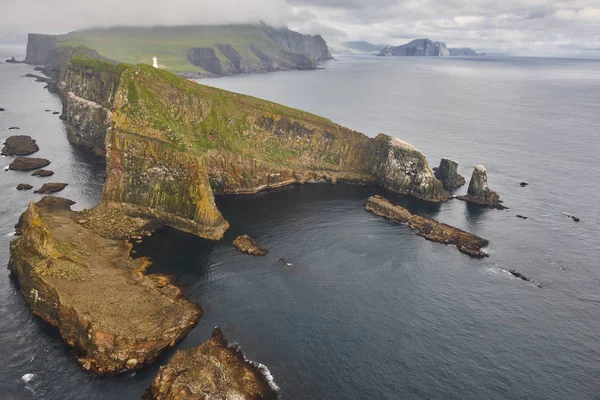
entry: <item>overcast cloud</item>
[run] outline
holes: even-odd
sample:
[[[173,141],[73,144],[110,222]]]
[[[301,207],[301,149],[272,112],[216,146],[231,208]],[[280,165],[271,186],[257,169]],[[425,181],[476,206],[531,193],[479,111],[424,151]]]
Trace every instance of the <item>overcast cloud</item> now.
[[[92,26],[248,23],[263,20],[271,24],[283,25],[307,33],[321,33],[331,46],[347,40],[366,40],[379,43],[401,44],[412,39],[425,37],[446,42],[451,47],[468,46],[481,51],[495,51],[526,55],[579,55],[600,56],[600,0],[367,0],[171,0],[107,0],[97,1],[75,0],[0,0],[0,37],[11,32],[23,33],[28,32],[61,33]]]

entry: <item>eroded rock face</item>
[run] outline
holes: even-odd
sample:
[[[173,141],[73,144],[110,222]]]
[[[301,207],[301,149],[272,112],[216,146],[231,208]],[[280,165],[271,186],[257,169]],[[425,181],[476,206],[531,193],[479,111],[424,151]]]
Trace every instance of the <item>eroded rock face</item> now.
[[[173,346],[196,324],[202,311],[183,297],[181,292],[166,276],[142,274],[149,264],[147,259],[131,259],[126,241],[106,238],[77,223],[81,218],[80,214],[70,210],[71,201],[47,195],[37,205],[31,202],[17,227],[18,237],[11,242],[9,269],[17,276],[21,292],[34,313],[58,329],[64,341],[77,350],[78,361],[84,370],[103,374],[114,374],[138,368],[155,360],[163,350]]]
[[[40,150],[35,140],[28,136],[22,135],[18,135],[7,138],[1,151],[1,155],[8,156],[24,156],[32,154]]]
[[[468,191],[466,196],[457,196],[458,199],[491,208],[502,209],[507,208],[500,204],[503,202],[499,199],[499,195],[488,187],[487,172],[483,165],[477,165],[474,169],[469,185]]]
[[[217,75],[223,75],[223,69],[220,61],[216,54],[215,50],[211,47],[195,47],[187,50],[187,57],[190,62],[194,65],[202,68],[207,71]]]
[[[428,240],[445,244],[449,244],[456,245],[459,251],[475,258],[481,258],[489,256],[481,250],[490,243],[484,239],[446,224],[442,224],[432,219],[412,214],[406,209],[400,206],[395,206],[383,197],[376,195],[368,199],[365,206],[366,210],[374,214],[396,222],[407,223],[416,234],[423,237]]]
[[[24,171],[29,171],[45,167],[49,165],[50,161],[46,159],[37,158],[21,157],[17,157],[9,166],[9,170]]]
[[[236,238],[233,242],[233,246],[237,248],[241,252],[257,256],[263,256],[267,254],[267,250],[257,245],[255,239],[247,235],[241,235]]]
[[[462,175],[458,174],[458,164],[456,161],[445,158],[442,158],[439,167],[435,170],[435,174],[436,178],[440,180],[443,184],[445,189],[449,190],[453,190],[465,184],[465,179]]]
[[[153,383],[144,396],[145,399],[160,400],[214,400],[218,399],[245,400],[273,400],[278,397],[276,386],[268,381],[262,371],[265,367],[246,360],[241,350],[229,345],[219,328],[215,328],[211,339],[200,346],[177,352],[166,366],[161,367]]]

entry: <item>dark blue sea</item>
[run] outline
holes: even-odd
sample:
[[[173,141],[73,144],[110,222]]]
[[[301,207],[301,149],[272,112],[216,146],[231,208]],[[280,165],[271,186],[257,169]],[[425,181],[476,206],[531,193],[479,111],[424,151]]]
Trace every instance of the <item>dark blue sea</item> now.
[[[206,80],[201,82],[314,112],[372,137],[381,132],[403,139],[425,152],[432,167],[444,156],[458,160],[461,173],[468,178],[475,163],[487,166],[490,187],[499,193],[508,211],[481,209],[456,200],[438,206],[405,198],[371,187],[318,184],[288,187],[255,195],[221,197],[216,200],[231,226],[224,240],[216,244],[171,230],[162,230],[134,247],[138,255],[147,254],[155,260],[150,272],[173,273],[189,298],[203,305],[206,314],[197,327],[177,346],[181,349],[202,344],[218,324],[230,340],[241,345],[247,356],[268,366],[285,399],[600,399],[600,61],[532,58],[386,58],[346,55],[323,65],[323,70],[286,72]],[[7,269],[0,268],[0,398],[10,399],[137,399],[174,352],[167,353],[156,365],[121,377],[101,378],[83,373],[55,331],[31,315]],[[68,143],[63,122],[46,109],[61,111],[59,98],[43,89],[43,84],[20,76],[32,71],[32,66],[0,64],[0,134],[0,140],[17,133],[33,136],[56,174],[50,181],[70,183],[61,195],[75,200],[77,210],[98,204],[105,171],[102,161]],[[429,242],[413,234],[408,227],[390,223],[363,210],[364,201],[373,193],[381,193],[419,213],[490,239],[489,259],[473,260],[450,246]],[[30,200],[40,196],[14,190],[18,182],[41,186],[42,180],[25,173],[0,171],[0,265],[7,265],[14,224]],[[254,236],[271,251],[262,259],[237,253],[230,241],[243,232]],[[0,59],[22,55],[24,48],[0,47]],[[539,282],[542,288],[509,275],[512,268]],[[280,265],[279,258],[285,258],[292,266]],[[579,216],[579,224],[564,214]],[[1,158],[3,168],[11,159]],[[34,374],[27,383],[22,376]]]

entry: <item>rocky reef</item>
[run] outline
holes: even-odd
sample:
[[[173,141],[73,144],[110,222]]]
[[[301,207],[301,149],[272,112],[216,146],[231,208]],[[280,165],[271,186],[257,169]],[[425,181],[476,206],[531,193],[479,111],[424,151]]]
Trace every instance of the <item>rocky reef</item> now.
[[[490,243],[484,239],[446,224],[440,223],[432,219],[412,214],[406,209],[398,205],[394,205],[381,196],[376,195],[369,198],[365,206],[366,210],[374,214],[399,223],[407,223],[416,234],[423,237],[428,240],[445,244],[449,244],[456,245],[459,251],[475,258],[481,258],[489,256],[481,250]]]
[[[456,161],[446,158],[442,158],[438,167],[434,169],[435,173],[435,177],[440,180],[443,184],[445,189],[449,190],[453,190],[464,185],[466,181],[464,177],[458,173],[458,164]]]
[[[241,235],[236,238],[233,242],[233,246],[241,252],[251,255],[259,256],[263,256],[267,254],[267,250],[264,248],[257,245],[255,239],[247,235]]]
[[[34,192],[34,193],[43,194],[55,193],[60,191],[64,189],[69,184],[65,183],[44,183],[41,188],[35,191]]]
[[[455,198],[471,203],[490,208],[494,208],[502,210],[506,208],[501,203],[503,202],[499,199],[499,195],[488,187],[487,172],[483,165],[477,165],[474,169],[469,185],[467,195],[463,196],[458,196]]]
[[[70,210],[71,201],[47,195],[35,205],[32,201],[18,223],[17,231],[20,235],[11,242],[9,268],[19,281],[20,291],[35,314],[58,329],[64,341],[74,348],[79,363],[84,370],[106,375],[136,369],[155,360],[164,350],[175,345],[198,321],[202,310],[182,297],[180,289],[173,285],[168,277],[161,275],[143,275],[150,262],[146,259],[132,260],[129,255],[130,247],[127,242],[103,236],[81,225],[82,214]],[[122,224],[136,228],[136,221],[128,220]]]
[[[153,383],[144,395],[144,399],[155,400],[173,400],[177,399],[198,400],[226,399],[245,400],[273,400],[277,398],[278,394],[273,383],[269,382],[263,373],[264,367],[246,360],[240,349],[229,344],[219,328],[214,329],[211,339],[200,346],[177,352],[166,366],[161,367]]]
[[[18,157],[8,165],[9,170],[24,171],[30,171],[48,166],[50,164],[50,160],[40,158]]]
[[[1,155],[8,156],[23,156],[32,154],[40,150],[35,140],[34,141],[31,137],[22,135],[8,137],[7,138],[1,151]]]

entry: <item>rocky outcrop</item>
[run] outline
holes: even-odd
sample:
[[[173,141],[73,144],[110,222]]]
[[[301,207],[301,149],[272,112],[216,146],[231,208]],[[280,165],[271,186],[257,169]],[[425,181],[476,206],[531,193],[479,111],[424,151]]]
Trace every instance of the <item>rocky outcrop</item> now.
[[[45,194],[55,193],[60,191],[64,189],[69,184],[65,183],[44,183],[41,188],[35,191],[34,192],[34,193]]]
[[[450,54],[444,42],[434,42],[429,39],[416,39],[404,45],[398,46],[388,46],[381,50],[378,56],[447,56]]]
[[[394,205],[381,196],[376,195],[369,198],[365,206],[366,210],[374,214],[399,223],[407,223],[416,234],[423,237],[428,240],[445,244],[449,244],[456,245],[459,251],[475,258],[481,258],[489,256],[481,250],[488,246],[489,242],[479,237],[446,224],[442,224],[432,219],[412,214],[406,209],[400,206]]]
[[[262,100],[200,85],[148,66],[139,65],[124,71],[116,94],[112,114],[112,125],[107,134],[107,178],[102,197],[102,204],[109,207],[123,207],[129,214],[155,219],[167,225],[210,239],[220,239],[228,225],[214,204],[214,193],[251,193],[268,188],[323,178],[335,183],[340,179],[353,182],[377,182],[388,189],[431,201],[446,201],[448,196],[429,168],[424,155],[411,145],[385,135],[372,139],[316,116]]]
[[[5,60],[6,63],[11,64],[17,64],[24,63],[24,61],[20,61],[16,60],[14,56],[13,56],[9,59]]]
[[[50,170],[40,169],[32,173],[32,176],[41,177],[48,177],[54,175],[54,172]]]
[[[21,157],[17,157],[9,166],[9,170],[24,171],[29,171],[45,167],[49,165],[50,161],[46,159],[37,158]]]
[[[449,190],[453,190],[464,185],[466,181],[464,177],[458,173],[458,164],[456,161],[446,158],[442,158],[438,167],[434,169],[435,173],[435,177],[440,180],[443,184],[445,189]]]
[[[50,53],[57,48],[58,38],[56,35],[35,34],[31,33],[28,36],[25,62],[29,64],[41,65],[46,63]]]
[[[200,67],[205,70],[209,72],[219,76],[223,75],[223,70],[220,59],[217,56],[215,50],[211,47],[195,47],[187,49],[187,59],[194,65]]]
[[[30,190],[34,187],[32,185],[26,184],[21,183],[15,188],[20,191],[26,190]]]
[[[261,28],[269,38],[286,51],[293,53],[305,55],[316,61],[322,61],[332,59],[326,41],[319,35],[312,36],[310,35],[305,35],[291,30],[286,27],[280,28],[275,28],[268,26],[265,24],[261,24]]]
[[[477,165],[474,169],[469,185],[468,191],[466,196],[457,196],[458,199],[483,206],[490,208],[503,209],[507,208],[500,204],[503,202],[499,199],[499,195],[488,187],[487,172],[483,165]]]
[[[241,235],[236,238],[233,242],[233,246],[241,252],[251,255],[259,256],[263,256],[267,254],[267,250],[264,248],[257,245],[255,239],[247,235]]]
[[[71,201],[47,195],[38,204],[30,203],[17,228],[19,236],[11,242],[9,268],[18,280],[21,293],[35,314],[58,329],[63,340],[76,350],[77,360],[84,370],[106,375],[137,369],[153,361],[166,349],[173,346],[196,324],[201,312],[198,307],[183,298],[180,289],[173,285],[168,277],[160,275],[143,275],[149,263],[146,259],[130,259],[128,244],[124,241],[107,238],[79,224],[82,215],[70,210]]]
[[[8,137],[7,138],[1,151],[1,155],[8,156],[23,156],[32,154],[40,150],[35,140],[34,141],[31,137],[22,135]]]
[[[246,360],[240,349],[229,345],[219,328],[215,328],[211,338],[200,346],[177,352],[166,366],[161,367],[153,383],[144,395],[144,399],[159,400],[173,400],[177,399],[198,400],[226,399],[237,400],[275,400],[278,396],[274,383],[270,382],[263,372],[267,372],[266,367]]]

